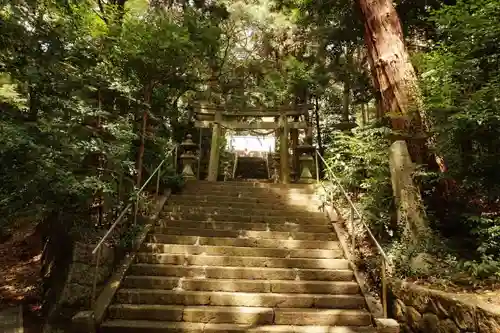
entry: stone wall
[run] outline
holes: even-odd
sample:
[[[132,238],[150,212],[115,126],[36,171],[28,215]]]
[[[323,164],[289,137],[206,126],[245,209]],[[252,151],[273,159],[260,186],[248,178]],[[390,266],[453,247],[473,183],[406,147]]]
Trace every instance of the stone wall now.
[[[482,302],[471,296],[459,295],[443,292],[426,288],[409,283],[398,281],[394,281],[390,284],[391,296],[389,307],[391,317],[395,319],[401,324],[401,333],[500,333],[500,306],[496,306]]]
[[[96,255],[91,254],[96,244],[93,245],[77,242],[74,247],[72,258],[64,288],[58,302],[60,306],[76,307],[81,308],[90,308],[96,265]],[[111,274],[115,263],[115,258],[116,254],[114,248],[104,245],[101,247],[101,254],[99,262],[99,268],[97,272],[97,285],[96,296],[98,296],[103,286]]]

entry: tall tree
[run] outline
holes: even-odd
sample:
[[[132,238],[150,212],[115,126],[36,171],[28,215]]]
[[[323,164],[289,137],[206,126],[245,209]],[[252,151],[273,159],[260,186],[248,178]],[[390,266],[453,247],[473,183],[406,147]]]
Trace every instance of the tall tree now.
[[[372,70],[373,82],[380,99],[379,106],[383,115],[390,118],[391,126],[409,145],[409,150],[414,162],[421,163],[424,159],[425,135],[424,137],[425,128],[423,120],[423,105],[417,77],[405,44],[401,22],[392,2],[388,0],[358,0],[362,15],[365,31],[365,41]]]

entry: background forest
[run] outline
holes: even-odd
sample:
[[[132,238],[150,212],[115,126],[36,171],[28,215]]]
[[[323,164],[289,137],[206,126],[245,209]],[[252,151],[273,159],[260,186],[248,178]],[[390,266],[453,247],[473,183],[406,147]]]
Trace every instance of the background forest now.
[[[416,277],[424,275],[461,277],[466,272],[469,283],[500,278],[500,106],[500,20],[500,3],[496,0],[396,0],[407,47],[418,77],[428,129],[427,147],[434,158],[422,160],[414,177],[420,189],[432,232],[442,245],[432,249],[437,261],[434,271],[418,272],[410,268],[401,238],[401,226],[396,222],[389,168],[388,149],[390,142],[388,119],[372,83],[371,68],[365,44],[362,14],[356,2],[344,0],[240,0],[236,1],[130,0],[0,0],[0,236],[5,239],[23,219],[36,220],[42,225],[56,224],[65,230],[105,230],[127,200],[161,160],[172,145],[193,131],[192,103],[202,100],[239,106],[270,106],[304,103],[314,104],[315,143],[344,185],[354,195],[365,218],[396,263],[399,275]],[[162,179],[166,187],[172,180],[172,170],[165,170]],[[346,132],[339,124],[354,122],[359,126]]]

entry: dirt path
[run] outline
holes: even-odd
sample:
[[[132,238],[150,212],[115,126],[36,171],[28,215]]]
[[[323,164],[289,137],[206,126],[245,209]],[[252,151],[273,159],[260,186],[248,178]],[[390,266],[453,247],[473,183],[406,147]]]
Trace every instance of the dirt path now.
[[[35,232],[35,227],[31,225],[21,227],[14,233],[10,239],[5,242],[0,244],[0,310],[15,306],[22,305],[24,314],[24,319],[25,333],[37,333],[41,332],[40,303],[40,262],[42,246],[41,247],[40,238]]]

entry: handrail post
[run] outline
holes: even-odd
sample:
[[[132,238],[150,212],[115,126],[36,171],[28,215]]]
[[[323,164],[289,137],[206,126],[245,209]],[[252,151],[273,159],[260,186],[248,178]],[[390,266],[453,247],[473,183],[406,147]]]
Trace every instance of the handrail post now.
[[[156,188],[156,195],[159,196],[159,190],[160,182],[161,166],[158,169],[157,177]]]
[[[92,289],[92,293],[91,306],[93,309],[96,301],[97,286],[98,274],[98,273],[102,248],[103,247],[99,247],[97,252],[96,255],[96,263],[95,267],[93,284]]]
[[[382,296],[383,314],[384,318],[387,318],[388,314],[388,309],[387,288],[387,284],[386,267],[387,267],[385,258],[382,256],[381,266],[382,288]]]
[[[139,195],[140,194],[136,195],[136,198],[134,210],[134,225],[138,224],[137,223],[137,218],[139,207]]]
[[[355,226],[354,219],[355,216],[354,207],[351,207],[350,212],[351,231],[351,237],[352,247],[352,251],[354,251],[355,250],[356,240]]]

